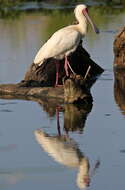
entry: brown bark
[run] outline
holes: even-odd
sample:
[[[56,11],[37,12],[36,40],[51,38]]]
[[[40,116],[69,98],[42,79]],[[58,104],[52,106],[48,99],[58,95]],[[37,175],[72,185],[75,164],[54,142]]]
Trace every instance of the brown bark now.
[[[115,100],[117,104],[121,110],[124,115],[125,115],[125,67],[123,70],[123,68],[121,69],[115,69],[114,72],[114,79],[115,77],[114,84],[114,94]]]
[[[125,67],[125,28],[124,26],[116,36],[114,42],[114,56],[115,54],[114,61],[114,65],[115,67],[119,67],[120,68]]]

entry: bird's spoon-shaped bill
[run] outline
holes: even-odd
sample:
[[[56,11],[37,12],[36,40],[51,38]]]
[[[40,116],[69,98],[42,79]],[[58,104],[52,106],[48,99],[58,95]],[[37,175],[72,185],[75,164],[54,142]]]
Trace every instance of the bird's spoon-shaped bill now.
[[[87,8],[82,11],[84,15],[87,19],[91,25],[94,31],[98,34],[100,33],[99,29],[97,27],[92,21],[89,15],[88,14],[88,9]]]

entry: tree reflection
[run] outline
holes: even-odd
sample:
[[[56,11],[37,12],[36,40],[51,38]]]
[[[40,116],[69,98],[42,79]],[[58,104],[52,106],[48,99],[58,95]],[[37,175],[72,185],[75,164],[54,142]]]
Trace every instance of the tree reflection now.
[[[73,0],[70,1],[66,0],[57,0],[59,1],[51,0],[46,0],[48,1],[40,0],[36,0],[30,1],[26,0],[18,0],[14,1],[6,0],[0,0],[0,5],[1,3],[0,10],[0,17],[6,18],[10,17],[14,18],[14,16],[20,15],[25,12],[30,11],[32,12],[37,10],[37,11],[41,12],[45,15],[46,14],[56,14],[56,15],[61,11],[65,12],[64,15],[65,15],[69,14],[72,10],[72,6],[73,7],[80,2],[79,1]],[[119,14],[122,12],[124,12],[125,1],[123,0],[110,0],[112,1],[106,0],[94,0],[89,2],[85,2],[86,4],[90,6],[91,13],[98,19],[98,21],[102,22],[102,19],[108,14]],[[64,22],[68,22],[65,20],[65,21],[60,19],[62,18],[56,17],[56,18],[52,16],[51,18],[54,19],[53,25],[55,22],[56,19],[59,20],[59,23],[63,25]],[[98,25],[97,20],[93,19],[95,20]],[[81,2],[84,3],[84,2],[85,1]],[[68,12],[67,10],[68,8]]]
[[[115,81],[114,82],[114,94],[115,100],[117,104],[121,110],[124,115],[125,115],[125,69],[121,68],[123,69],[115,69],[114,72]]]

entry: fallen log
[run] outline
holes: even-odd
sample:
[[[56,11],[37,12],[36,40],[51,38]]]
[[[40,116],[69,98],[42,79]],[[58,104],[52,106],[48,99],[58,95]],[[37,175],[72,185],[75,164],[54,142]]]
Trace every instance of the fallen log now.
[[[124,26],[116,36],[114,42],[114,48],[113,46],[114,54],[114,66],[118,68],[120,68],[125,67],[125,28]]]
[[[1,84],[0,87],[0,95],[5,95],[16,97],[14,98],[21,97],[28,97],[47,98],[58,99],[62,101],[63,102],[71,103],[75,103],[80,102],[80,100],[83,102],[88,98],[92,99],[90,92],[90,88],[95,81],[97,76],[103,72],[104,70],[93,61],[90,57],[90,56],[85,49],[83,49],[81,44],[81,42],[75,52],[68,57],[71,66],[77,75],[73,76],[69,70],[70,76],[64,80],[65,73],[64,68],[64,60],[58,61],[60,62],[59,83],[60,84],[62,85],[64,81],[64,86],[56,88],[54,87],[56,78],[56,70],[55,59],[51,58],[45,61],[41,66],[37,66],[33,64],[30,67],[26,73],[23,80],[20,82],[16,84]],[[72,94],[70,93],[72,88],[74,90]],[[69,90],[66,86],[70,86]],[[87,69],[90,68],[89,70]],[[69,85],[66,84],[71,84]]]
[[[92,97],[90,91],[85,84],[87,84],[86,82],[84,85],[83,81],[79,75],[77,75],[64,80],[64,89],[62,85],[62,87],[24,87],[20,86],[20,83],[16,84],[1,84],[0,87],[0,97],[4,98],[9,97],[20,99],[22,98],[23,99],[32,97],[39,98],[47,100],[48,99],[55,99],[56,102],[57,100],[61,103],[65,103],[63,102],[70,103],[83,103],[86,101],[92,101]],[[80,77],[79,78],[79,79],[76,78]],[[95,81],[94,79],[93,82]],[[81,82],[82,84],[79,83]]]

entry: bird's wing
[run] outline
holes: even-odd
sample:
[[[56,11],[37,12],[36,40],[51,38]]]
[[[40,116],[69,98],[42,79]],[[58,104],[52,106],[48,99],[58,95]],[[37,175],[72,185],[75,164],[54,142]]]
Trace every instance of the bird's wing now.
[[[52,57],[55,57],[59,55],[64,54],[68,51],[72,49],[79,44],[80,38],[81,38],[80,33],[72,28],[64,27],[66,28],[61,29],[54,33],[48,41],[41,47],[36,56],[34,60],[34,63],[39,63],[45,59]]]

